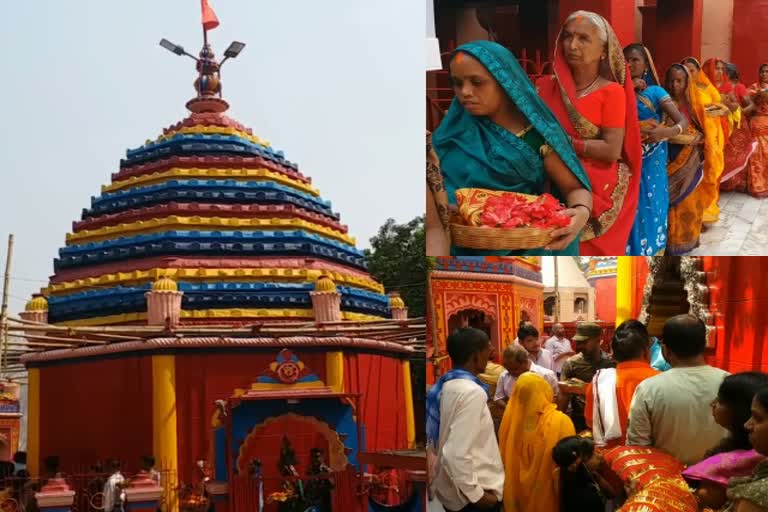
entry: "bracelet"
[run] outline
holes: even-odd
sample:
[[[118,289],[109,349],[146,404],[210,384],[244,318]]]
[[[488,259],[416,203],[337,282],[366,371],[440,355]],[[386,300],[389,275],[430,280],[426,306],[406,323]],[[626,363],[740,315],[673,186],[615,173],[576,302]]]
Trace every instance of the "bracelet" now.
[[[574,209],[579,206],[585,208],[588,212],[589,216],[591,216],[592,210],[592,209],[585,205],[580,203],[576,203],[578,204],[570,205],[569,208]]]
[[[678,123],[674,126],[677,127],[679,130],[679,135],[682,135],[684,133],[684,129],[683,128],[680,124],[681,123]]]

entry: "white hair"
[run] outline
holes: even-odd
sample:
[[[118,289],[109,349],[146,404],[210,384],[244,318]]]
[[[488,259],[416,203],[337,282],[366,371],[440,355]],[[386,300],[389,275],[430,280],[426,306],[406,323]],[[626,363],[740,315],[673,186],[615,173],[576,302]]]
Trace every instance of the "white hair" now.
[[[583,10],[572,12],[565,21],[564,25],[569,23],[577,18],[584,18],[591,22],[595,27],[599,37],[603,44],[608,43],[608,34],[607,23],[603,17],[596,13]]]

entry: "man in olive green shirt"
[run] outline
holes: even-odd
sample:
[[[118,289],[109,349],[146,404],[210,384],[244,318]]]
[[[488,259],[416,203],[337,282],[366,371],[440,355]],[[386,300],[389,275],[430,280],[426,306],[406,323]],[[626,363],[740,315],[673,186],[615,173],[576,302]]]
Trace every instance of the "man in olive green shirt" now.
[[[599,369],[616,367],[616,363],[610,356],[602,351],[600,347],[602,328],[597,324],[589,321],[578,324],[576,334],[573,338],[578,354],[568,359],[563,365],[561,375],[561,382],[574,378],[589,383]],[[571,407],[570,416],[578,433],[588,428],[584,417],[585,399],[584,395],[562,393],[558,402],[559,410],[566,411],[569,403]]]

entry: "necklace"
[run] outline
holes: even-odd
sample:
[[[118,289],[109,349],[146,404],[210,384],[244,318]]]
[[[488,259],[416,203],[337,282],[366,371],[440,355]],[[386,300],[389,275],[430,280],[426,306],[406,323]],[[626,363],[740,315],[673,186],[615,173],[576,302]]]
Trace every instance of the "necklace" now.
[[[584,88],[580,89],[575,90],[580,98],[588,94],[592,89],[598,81],[600,77],[599,73],[598,75],[594,81]]]

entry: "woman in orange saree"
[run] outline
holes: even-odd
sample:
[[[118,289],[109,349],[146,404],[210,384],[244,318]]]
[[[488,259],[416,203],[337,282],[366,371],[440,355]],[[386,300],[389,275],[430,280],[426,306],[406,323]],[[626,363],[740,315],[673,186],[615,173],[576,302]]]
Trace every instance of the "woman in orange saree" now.
[[[751,126],[752,134],[756,139],[758,146],[750,161],[747,173],[747,180],[746,189],[750,195],[760,198],[768,197],[768,64],[762,64],[759,69],[759,81],[751,86],[749,91],[755,104],[754,114],[751,120]]]
[[[736,91],[727,74],[725,62],[719,59],[709,59],[701,66],[708,78],[717,89],[721,96],[722,101],[731,111],[729,116],[720,118],[723,126],[725,140],[724,155],[724,169],[720,182],[722,190],[737,190],[743,181],[743,172],[747,168],[749,160],[756,148],[756,143],[751,133],[748,121],[736,96]]]
[[[603,16],[587,11],[576,11],[567,18],[557,38],[554,59],[554,76],[537,80],[537,91],[570,137],[592,185],[593,201],[592,216],[582,232],[579,255],[624,255],[637,208],[642,162],[639,122],[633,84],[624,58],[623,51],[613,30]]]
[[[725,135],[721,116],[712,115],[706,111],[722,105],[721,95],[701,69],[701,65],[698,60],[692,57],[688,57],[681,62],[690,73],[696,92],[695,96],[697,100],[695,105],[696,115],[701,121],[705,138],[704,153],[704,174],[702,182],[699,186],[702,201],[706,205],[703,218],[704,225],[713,224],[719,219],[719,208],[718,204],[720,180],[722,176],[725,164],[724,159]]]
[[[568,416],[558,410],[553,402],[553,392],[551,386],[539,375],[527,372],[517,378],[512,395],[506,407],[499,431],[499,445],[505,472],[504,493],[504,512],[551,512],[559,509],[557,482],[554,473],[556,466],[552,456],[553,447],[562,439],[575,434],[574,425]]]
[[[698,91],[691,78],[687,69],[681,64],[673,64],[667,71],[665,77],[665,87],[678,109],[689,121],[685,135],[688,140],[670,140],[668,146],[668,158],[667,173],[669,181],[670,207],[668,222],[668,230],[667,253],[671,255],[682,255],[698,247],[702,224],[703,214],[707,204],[703,202],[700,186],[703,176],[703,149],[704,135],[701,127],[702,123],[696,112],[700,99]]]

